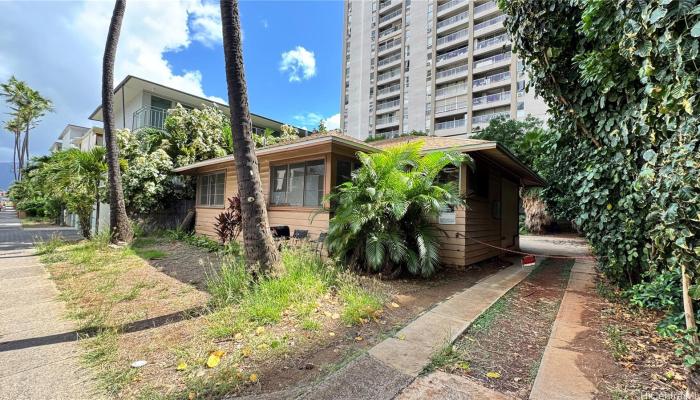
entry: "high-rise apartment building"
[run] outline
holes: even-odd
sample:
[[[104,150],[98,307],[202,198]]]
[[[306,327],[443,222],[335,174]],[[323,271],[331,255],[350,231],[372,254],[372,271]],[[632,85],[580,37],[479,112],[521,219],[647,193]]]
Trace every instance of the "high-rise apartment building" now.
[[[495,117],[524,118],[529,114],[544,119],[547,110],[544,102],[525,90],[526,76],[520,63],[511,51],[511,42],[503,24],[505,17],[493,0],[346,0],[344,31],[344,75],[341,102],[341,128],[344,133],[360,138],[379,135],[390,137],[413,131],[420,131],[439,136],[464,136],[485,126]]]

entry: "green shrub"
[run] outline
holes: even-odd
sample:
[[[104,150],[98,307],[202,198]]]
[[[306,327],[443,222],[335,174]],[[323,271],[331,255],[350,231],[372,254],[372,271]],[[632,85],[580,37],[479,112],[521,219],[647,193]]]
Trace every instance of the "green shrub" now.
[[[465,202],[459,195],[458,185],[454,182],[441,184],[436,180],[443,168],[449,165],[461,166],[465,159],[459,153],[437,152],[421,155],[422,141],[387,148],[384,152],[371,154],[358,153],[362,166],[354,172],[351,181],[341,184],[327,199],[334,207],[327,238],[328,250],[353,268],[377,272],[398,273],[405,270],[412,274],[428,276],[434,272],[439,262],[439,243],[433,221],[444,208],[464,206]]]

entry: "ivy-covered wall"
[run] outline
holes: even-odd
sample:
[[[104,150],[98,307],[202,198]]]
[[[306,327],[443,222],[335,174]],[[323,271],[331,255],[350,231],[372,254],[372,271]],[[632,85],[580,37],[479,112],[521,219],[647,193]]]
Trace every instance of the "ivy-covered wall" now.
[[[700,108],[699,42],[700,30],[700,3],[696,0],[500,0],[499,5],[508,15],[506,22],[517,53],[524,61],[537,94],[543,97],[550,108],[552,134],[547,138],[545,176],[551,184],[544,192],[550,208],[560,215],[574,220],[589,239],[607,275],[623,286],[638,282],[660,270],[677,269],[683,264],[696,275],[700,266],[700,127],[698,119]]]

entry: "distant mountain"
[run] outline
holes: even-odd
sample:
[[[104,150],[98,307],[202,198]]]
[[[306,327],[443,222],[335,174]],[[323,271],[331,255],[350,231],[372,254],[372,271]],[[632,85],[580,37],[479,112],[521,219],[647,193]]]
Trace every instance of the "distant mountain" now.
[[[0,162],[0,191],[4,191],[8,189],[11,184],[14,180],[14,176],[12,168],[12,162]]]

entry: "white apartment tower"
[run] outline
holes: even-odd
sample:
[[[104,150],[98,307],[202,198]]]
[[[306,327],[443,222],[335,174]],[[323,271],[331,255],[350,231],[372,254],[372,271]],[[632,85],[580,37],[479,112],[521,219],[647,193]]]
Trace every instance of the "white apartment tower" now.
[[[369,136],[392,137],[413,131],[421,131],[438,136],[465,136],[486,126],[495,117],[524,118],[528,115],[546,119],[546,107],[542,100],[525,90],[525,76],[522,65],[512,53],[510,39],[503,24],[505,17],[493,0],[371,0],[359,1],[345,0],[343,83],[341,101],[341,128],[344,133],[363,139]]]

